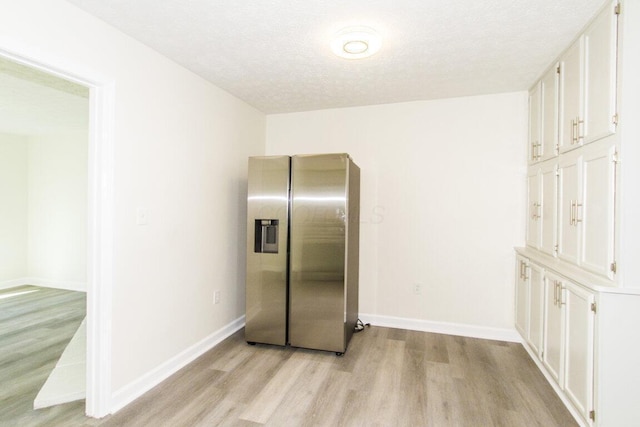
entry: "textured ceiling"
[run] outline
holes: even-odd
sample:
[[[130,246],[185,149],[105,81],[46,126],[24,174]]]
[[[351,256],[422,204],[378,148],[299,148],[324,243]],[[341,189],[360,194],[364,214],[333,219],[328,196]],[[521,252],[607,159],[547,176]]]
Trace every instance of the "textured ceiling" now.
[[[89,109],[88,97],[89,93],[87,88],[0,57],[0,132],[9,134],[28,135],[55,133],[73,130],[84,130],[88,129]]]
[[[605,2],[601,0],[316,0],[301,1],[279,0],[240,1],[205,0],[68,0],[74,4],[107,22],[266,113],[276,113],[525,90],[574,37]],[[383,36],[383,46],[379,53],[367,59],[352,61],[337,58],[329,49],[330,37],[345,26],[366,25],[375,29]]]

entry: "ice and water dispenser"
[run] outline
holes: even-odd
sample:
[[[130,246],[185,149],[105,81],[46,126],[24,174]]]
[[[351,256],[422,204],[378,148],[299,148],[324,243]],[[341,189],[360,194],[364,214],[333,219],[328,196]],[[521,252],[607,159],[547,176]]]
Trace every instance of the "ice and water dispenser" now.
[[[275,219],[255,219],[255,243],[254,252],[259,253],[278,253],[278,245],[279,247],[278,238],[279,220]]]

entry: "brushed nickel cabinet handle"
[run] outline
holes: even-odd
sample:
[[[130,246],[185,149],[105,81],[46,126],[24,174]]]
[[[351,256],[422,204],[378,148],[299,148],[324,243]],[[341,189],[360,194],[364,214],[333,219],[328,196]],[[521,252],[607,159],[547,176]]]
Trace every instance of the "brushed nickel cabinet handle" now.
[[[584,137],[584,120],[581,120],[579,116],[576,119],[576,143],[579,143]]]
[[[576,200],[575,207],[575,226],[578,223],[583,221],[581,217],[582,216],[578,214],[582,212],[579,212],[578,209],[583,207],[583,204],[581,203],[577,203],[577,201]]]

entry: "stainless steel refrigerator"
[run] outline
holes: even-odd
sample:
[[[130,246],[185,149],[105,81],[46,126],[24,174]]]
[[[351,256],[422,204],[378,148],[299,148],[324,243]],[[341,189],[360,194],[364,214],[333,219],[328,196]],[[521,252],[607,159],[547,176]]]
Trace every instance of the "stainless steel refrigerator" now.
[[[285,345],[344,353],[352,336],[358,316],[359,232],[360,169],[347,154],[249,157],[248,186],[246,309],[245,338],[247,342]]]

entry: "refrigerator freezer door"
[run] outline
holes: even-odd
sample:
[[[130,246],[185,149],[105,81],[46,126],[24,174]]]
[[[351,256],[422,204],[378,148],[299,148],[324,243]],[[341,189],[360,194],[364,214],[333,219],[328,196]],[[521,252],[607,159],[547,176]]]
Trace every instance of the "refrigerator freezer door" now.
[[[291,227],[290,274],[289,341],[292,346],[340,352],[344,352],[346,348],[345,326],[346,318],[345,283],[345,249],[347,206],[347,176],[348,155],[331,155],[297,156],[292,157],[292,204]]]
[[[289,196],[290,156],[278,156],[276,157],[249,157],[247,212],[247,245],[246,316],[245,337],[246,341],[282,345],[286,345],[287,311],[287,256]]]

